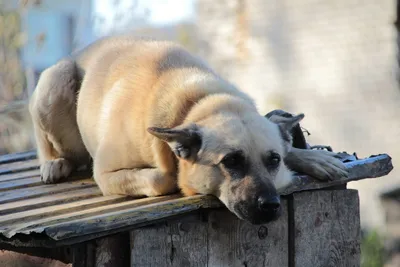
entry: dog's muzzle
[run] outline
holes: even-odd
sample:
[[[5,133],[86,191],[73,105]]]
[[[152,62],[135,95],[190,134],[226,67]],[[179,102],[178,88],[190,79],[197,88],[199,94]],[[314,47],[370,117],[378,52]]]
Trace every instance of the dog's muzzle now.
[[[271,195],[260,195],[256,197],[254,203],[240,202],[235,205],[235,213],[241,218],[253,224],[262,224],[270,222],[278,219],[281,214],[281,208],[280,197],[277,195]]]

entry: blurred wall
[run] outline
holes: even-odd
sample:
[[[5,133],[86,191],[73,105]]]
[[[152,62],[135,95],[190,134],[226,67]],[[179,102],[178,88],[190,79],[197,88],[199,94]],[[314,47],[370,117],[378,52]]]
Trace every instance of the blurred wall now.
[[[351,183],[348,187],[360,189],[362,223],[364,227],[383,227],[384,217],[378,195],[382,189],[400,185],[398,166],[400,162],[400,146],[397,139],[400,135],[400,91],[397,79],[398,72],[397,57],[396,32],[394,26],[396,7],[396,0],[366,0],[362,1],[348,0],[323,1],[307,0],[197,0],[197,29],[201,40],[199,53],[203,56],[221,73],[255,98],[261,112],[265,113],[276,108],[282,108],[294,113],[303,112],[307,115],[302,125],[312,133],[308,138],[312,144],[327,144],[332,146],[335,151],[357,152],[360,157],[381,153],[387,153],[392,156],[395,168],[389,176],[378,179],[372,179]]]

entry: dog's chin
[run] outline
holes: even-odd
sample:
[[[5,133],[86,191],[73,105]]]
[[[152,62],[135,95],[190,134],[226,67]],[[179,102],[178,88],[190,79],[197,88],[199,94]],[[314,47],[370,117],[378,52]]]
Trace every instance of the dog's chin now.
[[[262,212],[253,208],[249,207],[247,208],[243,205],[239,205],[234,208],[233,213],[240,219],[248,222],[255,225],[265,224],[271,222],[275,221],[280,217],[282,213],[282,209],[281,208],[276,212],[271,213],[267,212]]]

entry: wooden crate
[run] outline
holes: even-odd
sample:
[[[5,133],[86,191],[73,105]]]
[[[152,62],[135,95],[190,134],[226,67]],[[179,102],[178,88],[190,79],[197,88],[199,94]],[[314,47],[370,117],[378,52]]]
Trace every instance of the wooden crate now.
[[[74,266],[211,266],[310,266],[359,266],[360,242],[359,206],[357,190],[347,190],[345,185],[348,181],[385,175],[392,169],[390,157],[385,155],[346,163],[350,172],[348,180],[319,183],[307,176],[297,176],[293,186],[281,193],[284,213],[277,221],[262,225],[253,225],[238,219],[232,214],[214,197],[204,196],[183,197],[179,194],[152,198],[135,199],[123,196],[103,196],[89,174],[74,175],[71,180],[55,185],[43,185],[40,180],[38,163],[34,151],[0,157],[0,248],[33,255],[61,260]]]

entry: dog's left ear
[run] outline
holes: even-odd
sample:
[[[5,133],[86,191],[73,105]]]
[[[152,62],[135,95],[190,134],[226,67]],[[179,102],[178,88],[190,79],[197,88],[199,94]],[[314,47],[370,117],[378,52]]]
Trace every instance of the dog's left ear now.
[[[147,129],[149,133],[166,142],[167,142],[170,147],[177,157],[184,159],[194,159],[201,147],[202,141],[201,134],[196,124],[191,125],[183,128],[179,127],[173,128],[169,128],[151,127]]]
[[[301,113],[295,116],[292,115],[288,113],[284,113],[286,114],[267,114],[266,117],[273,122],[277,124],[280,130],[282,139],[289,145],[288,150],[292,145],[296,147],[297,147],[299,142],[300,142],[300,147],[302,147],[306,145],[305,140],[299,140],[298,141],[298,136],[295,136],[300,134],[304,138],[302,134],[301,129],[299,126],[299,122],[304,118],[304,114]],[[285,115],[288,114],[289,116]]]
[[[285,141],[293,146],[293,147],[301,149],[307,149],[308,145],[299,122],[304,118],[304,114],[300,114],[296,116],[290,113],[283,110],[273,110],[264,116],[273,122],[281,126],[280,129],[282,137]],[[289,121],[286,119],[294,119],[294,121]],[[288,128],[291,128],[291,130],[287,131]]]
[[[304,117],[304,115],[305,114],[301,113],[297,115],[292,117],[283,117],[275,118],[275,124],[276,122],[281,129],[281,130],[287,132],[291,132],[292,129],[299,124],[299,123]],[[274,117],[276,116],[272,116],[271,119],[272,120],[274,121]]]

